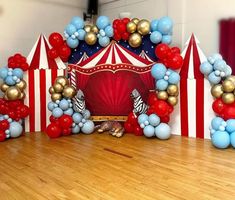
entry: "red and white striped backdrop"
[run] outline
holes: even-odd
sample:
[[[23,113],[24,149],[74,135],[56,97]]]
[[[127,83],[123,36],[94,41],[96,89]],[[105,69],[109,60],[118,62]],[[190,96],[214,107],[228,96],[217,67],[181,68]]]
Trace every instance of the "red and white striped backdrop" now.
[[[208,81],[200,72],[200,64],[207,59],[206,57],[198,45],[198,41],[194,35],[192,35],[188,42],[186,47],[182,54],[184,58],[184,64],[182,68],[180,73],[181,79],[179,86],[179,102],[175,109],[174,113],[171,117],[170,126],[171,124],[173,134],[180,135],[188,137],[201,138],[210,139],[210,134],[209,129],[210,123],[214,115],[212,108],[213,99],[210,93],[211,86]]]

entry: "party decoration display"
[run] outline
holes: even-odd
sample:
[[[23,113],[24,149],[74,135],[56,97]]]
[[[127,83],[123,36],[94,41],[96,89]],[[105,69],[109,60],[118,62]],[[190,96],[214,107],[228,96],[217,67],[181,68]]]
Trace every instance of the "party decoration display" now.
[[[113,136],[118,137],[118,138],[123,136],[124,132],[124,129],[120,122],[114,121],[106,121],[100,124],[101,125],[96,126],[98,133],[100,133],[107,132],[107,131]]]
[[[60,57],[63,62],[67,62],[69,57],[71,53],[71,51],[68,45],[63,41],[63,37],[58,33],[54,32],[49,37],[49,42],[52,47],[48,52],[48,54],[51,59],[56,59],[54,58]]]
[[[165,44],[170,44],[172,41],[173,22],[169,17],[166,16],[159,19],[155,19],[151,21],[150,28],[151,26],[151,32],[150,39],[152,43],[157,44],[161,42]]]
[[[13,69],[15,68],[19,68],[23,70],[23,71],[27,71],[29,68],[29,66],[27,62],[26,57],[23,56],[19,53],[16,54],[8,58],[8,67]]]
[[[115,19],[113,22],[113,36],[114,40],[119,41],[122,39],[123,40],[128,40],[128,39],[130,35],[130,33],[132,33],[136,31],[136,27],[137,28],[135,23],[133,21],[132,24],[128,24],[130,23],[130,19],[128,18],[124,18],[122,19]],[[133,30],[132,31],[132,32],[129,31]]]
[[[126,133],[133,133],[137,136],[142,136],[144,134],[143,131],[143,130],[138,123],[138,120],[136,115],[132,112],[128,115],[127,121],[124,124],[124,128]]]

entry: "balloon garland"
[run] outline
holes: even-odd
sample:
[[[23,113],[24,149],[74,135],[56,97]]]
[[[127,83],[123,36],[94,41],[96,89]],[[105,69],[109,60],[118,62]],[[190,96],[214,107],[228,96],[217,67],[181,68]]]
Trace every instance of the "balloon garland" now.
[[[72,100],[77,93],[74,87],[70,85],[68,79],[64,76],[58,76],[55,81],[52,87],[50,87],[49,92],[50,92],[52,101],[48,103],[48,109],[53,113],[50,117],[50,122],[51,122],[48,126],[46,130],[47,135],[51,138],[57,138],[61,136],[65,136],[78,133],[81,131],[86,134],[91,134],[94,130],[94,124],[90,119],[89,121],[90,116],[90,112],[86,109],[82,114],[74,110]]]
[[[216,147],[222,149],[226,148],[230,145],[235,148],[235,76],[231,75],[232,71],[231,67],[227,65],[220,54],[214,54],[206,59],[208,60],[204,62],[200,65],[200,70],[208,79],[212,86],[211,93],[215,100],[212,105],[213,110],[217,116],[212,120],[210,129],[211,137],[212,144]]]
[[[23,126],[22,125],[23,119],[29,115],[29,110],[28,106],[24,105],[23,101],[25,97],[24,91],[27,85],[23,77],[23,71],[26,71],[29,67],[25,57],[18,53],[8,59],[8,67],[4,67],[0,69],[0,78],[4,81],[0,86],[1,91],[4,93],[4,98],[0,98],[0,141],[3,141],[8,138],[14,138],[18,137],[22,134],[23,130]]]

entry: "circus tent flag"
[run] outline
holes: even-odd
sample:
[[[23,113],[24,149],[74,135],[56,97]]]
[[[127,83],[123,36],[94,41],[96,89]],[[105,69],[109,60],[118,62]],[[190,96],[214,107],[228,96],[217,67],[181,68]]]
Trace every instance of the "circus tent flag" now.
[[[60,58],[53,59],[49,58],[48,53],[49,49],[51,48],[47,39],[44,35],[40,35],[32,49],[27,58],[27,62],[29,63],[29,69],[27,73],[25,73],[25,80],[27,80],[28,86],[26,92],[25,104],[29,106],[30,110],[30,115],[25,121],[25,132],[45,131],[47,124],[49,124],[49,118],[50,114],[47,108],[47,104],[50,100],[50,95],[48,92],[49,87],[51,86],[57,76],[61,75],[65,75],[66,66]]]
[[[87,106],[93,115],[128,115],[132,107],[132,102],[130,98],[130,94],[133,89],[137,89],[140,91],[141,95],[147,98],[149,90],[154,89],[154,81],[149,71],[154,63],[146,59],[141,57],[125,48],[113,40],[107,47],[100,50],[96,53],[77,65],[69,64],[69,68],[76,71],[76,86],[83,91],[86,97]]]
[[[209,93],[210,89],[210,86],[208,82],[201,73],[199,68],[201,63],[205,61],[206,57],[200,48],[198,40],[193,33],[186,43],[186,47],[182,53],[184,59],[184,63],[180,73],[181,78],[180,82],[180,86],[179,103],[176,107],[176,109],[171,119],[172,130],[174,130],[174,134],[190,137],[201,138],[210,138],[210,135],[208,127],[214,115],[211,106],[213,99]]]
[[[89,58],[89,57],[85,51],[82,56],[77,63],[77,65]]]
[[[139,55],[141,57],[150,61],[150,62],[154,62],[145,52],[143,49]]]

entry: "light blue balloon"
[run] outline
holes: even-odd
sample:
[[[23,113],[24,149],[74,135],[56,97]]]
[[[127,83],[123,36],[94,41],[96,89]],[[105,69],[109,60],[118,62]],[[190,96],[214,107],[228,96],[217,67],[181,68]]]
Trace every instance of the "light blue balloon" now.
[[[65,111],[66,110],[69,108],[69,103],[66,99],[62,99],[59,103],[59,107],[63,110]]]
[[[157,81],[156,84],[156,88],[161,91],[163,91],[167,89],[168,85],[168,81],[164,80],[165,79],[161,79]]]
[[[78,30],[76,28],[75,25],[71,24],[68,24],[65,29],[66,33],[71,36],[72,35]]]
[[[162,38],[162,43],[170,45],[168,44],[171,44],[172,40],[172,36],[170,35],[163,35]]]
[[[83,117],[81,114],[76,112],[77,113],[74,113],[72,117],[75,124],[76,123],[77,124],[81,122]]]
[[[99,37],[99,41],[98,39],[99,44],[103,47],[105,47],[109,45],[110,41],[109,37],[105,36],[103,37]]]
[[[78,34],[77,38],[80,40],[84,40],[85,38],[86,33],[84,29],[80,29],[76,32],[78,32]]]
[[[154,78],[158,80],[164,78],[165,74],[167,70],[165,66],[166,65],[164,65],[160,63],[156,63],[158,64],[154,64],[151,70],[151,74]]]
[[[110,24],[109,18],[106,16],[99,16],[97,19],[96,24],[99,29],[106,29],[104,28]]]
[[[159,20],[155,19],[153,20],[152,20],[150,25],[152,33],[154,31],[157,31],[158,21]]]
[[[77,16],[76,16],[72,18],[71,23],[72,24],[77,28],[75,29],[83,29],[84,27],[84,20],[81,18]]]
[[[91,134],[94,130],[95,126],[93,122],[94,121],[88,120],[83,124],[83,125],[81,129],[83,133],[87,134]]]
[[[211,122],[211,127],[215,130],[217,131],[224,121],[221,117],[217,117],[213,118],[213,120]]]
[[[0,68],[0,77],[1,79],[5,79],[8,75],[8,68],[4,67]]]
[[[91,114],[89,110],[87,109],[82,113],[84,114],[82,114],[84,119],[89,119],[91,116]]]
[[[146,126],[145,126],[143,130],[144,135],[147,137],[153,137],[154,135],[154,127],[150,125]]]
[[[213,133],[212,136],[211,140],[213,145],[218,148],[220,149],[224,149],[228,147],[230,144],[230,138],[229,133],[228,133],[225,131],[217,131]]]
[[[227,126],[226,127],[226,131],[229,133],[235,132],[235,119],[230,119],[226,121]]]
[[[169,17],[165,16],[165,17],[160,18],[157,25],[157,30],[163,34],[168,34],[172,32],[173,25],[173,21]]]
[[[230,134],[230,141],[233,148],[235,148],[235,132],[234,132]]]
[[[224,68],[225,76],[226,77],[231,75],[232,74],[232,70],[230,66],[226,65]]]
[[[52,112],[52,115],[57,118],[61,117],[63,114],[63,110],[61,108],[57,107],[58,108],[54,108]]]
[[[214,60],[215,61],[220,59],[221,61],[223,59],[221,54],[217,53],[216,53],[211,56]]]
[[[17,122],[11,122],[10,125],[9,129],[10,133],[10,136],[13,138],[19,137],[22,133],[23,132],[23,128],[21,124]]]
[[[13,76],[15,76],[20,79],[23,79],[23,70],[19,68],[15,68],[12,72]]]
[[[63,112],[65,114],[71,116],[73,115],[74,111],[72,108],[69,108]]]
[[[145,121],[148,121],[148,115],[146,114],[140,114],[138,117],[138,123],[140,124],[144,124]]]
[[[68,38],[67,38],[66,42],[69,47],[72,48],[76,48],[79,44],[79,40],[75,38],[76,39],[74,39],[70,37]]]
[[[221,79],[221,77],[220,76],[216,76],[215,73],[215,72],[213,72],[208,75],[208,79],[211,84],[216,84],[220,83]]]
[[[151,114],[148,119],[148,120],[150,124],[151,125],[155,127],[159,125],[160,121],[160,118],[155,114]]]
[[[169,125],[165,123],[160,123],[155,129],[155,133],[156,137],[162,140],[165,140],[170,138],[171,134],[171,129]]]
[[[214,67],[214,70],[224,71],[224,70],[227,65],[225,61],[220,59],[216,60],[215,60],[213,67]]]
[[[74,125],[76,126],[72,128],[72,133],[74,134],[78,134],[80,131],[80,127],[78,125]]]
[[[49,102],[47,106],[49,108],[47,109],[51,111],[55,108],[54,103],[55,102]]]
[[[213,70],[213,66],[208,62],[207,61],[203,62],[200,66],[200,69],[201,73],[205,75],[209,75]]]
[[[153,31],[155,32],[152,32],[150,36],[150,40],[152,43],[157,44],[161,42],[162,38],[162,34],[158,31]]]
[[[7,76],[4,80],[4,81],[7,85],[12,86],[16,84],[16,82],[13,78],[13,76]]]
[[[113,29],[111,25],[110,25],[106,27],[104,31],[105,31],[106,36],[111,37],[113,37],[113,33],[114,35],[113,30]]]
[[[171,84],[178,84],[180,80],[180,75],[178,73],[174,72],[172,72],[169,76],[168,82]]]

